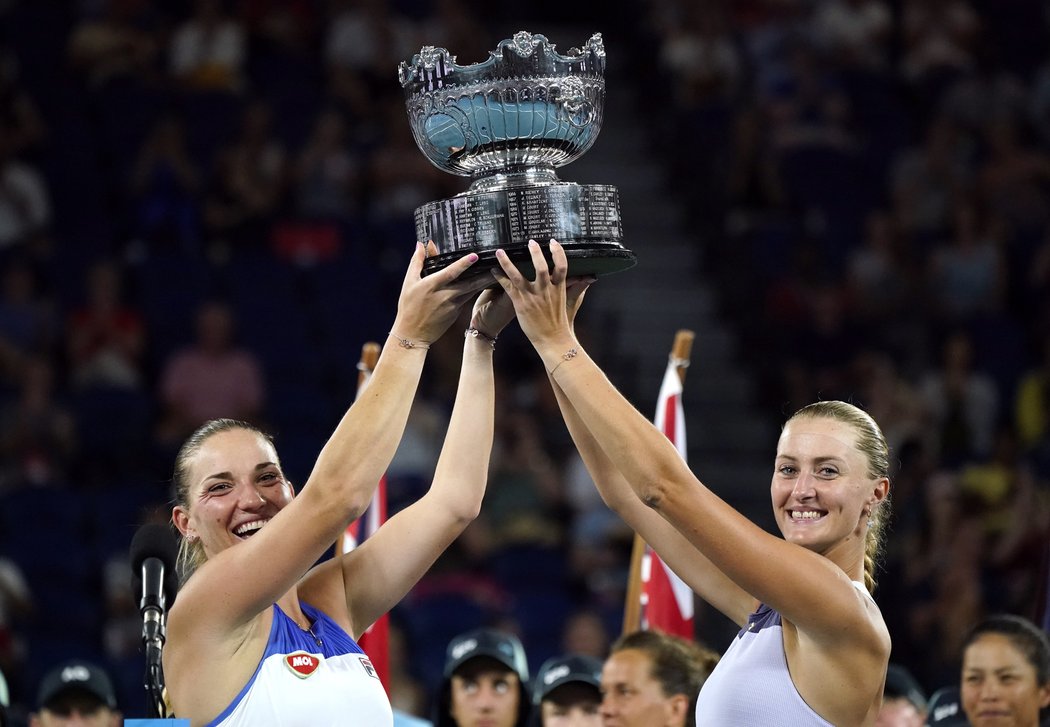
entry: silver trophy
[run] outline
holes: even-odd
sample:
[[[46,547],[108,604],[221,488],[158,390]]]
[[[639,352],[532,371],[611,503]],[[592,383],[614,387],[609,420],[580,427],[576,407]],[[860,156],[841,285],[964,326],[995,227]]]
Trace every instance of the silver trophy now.
[[[564,56],[542,35],[521,31],[501,42],[486,61],[462,67],[446,49],[427,46],[398,68],[413,137],[427,158],[438,168],[473,180],[468,190],[449,199],[430,202],[414,210],[417,239],[433,240],[439,253],[425,261],[424,274],[435,272],[469,251],[478,253],[480,260],[471,270],[486,270],[496,264],[495,251],[502,248],[527,275],[533,275],[527,243],[532,238],[545,247],[552,237],[564,245],[571,275],[608,274],[634,266],[636,256],[621,244],[622,232],[618,192],[614,186],[561,182],[554,169],[572,161],[592,147],[603,121],[605,52],[600,34],[594,34],[581,49],[572,49]]]

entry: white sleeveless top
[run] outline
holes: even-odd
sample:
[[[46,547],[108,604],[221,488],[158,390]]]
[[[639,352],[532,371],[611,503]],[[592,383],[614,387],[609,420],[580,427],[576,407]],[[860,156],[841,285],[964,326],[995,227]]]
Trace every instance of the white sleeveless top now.
[[[747,627],[740,631],[701,688],[696,705],[696,727],[836,727],[814,711],[799,694],[790,676],[784,648],[781,615],[763,603],[748,619]],[[862,582],[853,584],[870,599],[870,595]]]
[[[264,725],[287,727],[334,727],[340,725],[361,725],[391,727],[393,723],[392,710],[385,690],[369,660],[356,642],[328,616],[302,602],[302,610],[313,622],[312,633],[304,631],[275,604],[270,636],[256,672],[227,708],[205,727],[260,727]]]

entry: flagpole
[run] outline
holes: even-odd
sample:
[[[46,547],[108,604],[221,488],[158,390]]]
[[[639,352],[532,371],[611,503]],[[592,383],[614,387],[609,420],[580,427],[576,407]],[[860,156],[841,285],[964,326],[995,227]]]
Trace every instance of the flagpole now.
[[[363,343],[361,357],[357,367],[358,371],[357,392],[358,396],[373,372],[378,361],[381,349],[380,344],[373,341]]]
[[[381,349],[380,344],[372,340],[363,344],[360,359],[357,365],[358,374],[355,397],[359,396],[367,383],[378,361]],[[336,539],[334,547],[334,554],[337,558],[344,553],[344,540],[346,536],[345,531]]]
[[[628,584],[625,599],[623,630],[624,634],[639,630],[641,626],[641,605],[640,600],[642,584],[641,575],[641,566],[646,544],[642,537],[635,532],[633,542]],[[680,380],[684,385],[685,378],[695,334],[691,329],[679,329],[676,333],[670,356]]]
[[[386,521],[386,484],[384,475],[377,484],[377,489],[365,513],[345,529],[335,545],[335,557],[341,557],[349,547],[356,547]],[[389,695],[390,688],[389,631],[389,614],[383,614],[357,638],[358,644],[368,657],[375,673]],[[362,347],[361,357],[357,366],[358,378],[355,398],[359,397],[366,388],[380,356],[381,346],[375,342],[366,342]]]

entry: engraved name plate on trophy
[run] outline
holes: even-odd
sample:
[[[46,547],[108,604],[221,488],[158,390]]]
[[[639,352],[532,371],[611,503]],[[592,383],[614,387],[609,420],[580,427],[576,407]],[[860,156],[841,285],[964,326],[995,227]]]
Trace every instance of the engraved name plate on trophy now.
[[[531,276],[531,262],[526,243],[532,238],[545,247],[552,237],[564,245],[571,275],[606,275],[635,265],[635,254],[624,247],[618,193],[615,186],[561,182],[554,170],[581,156],[593,145],[603,121],[605,53],[600,34],[595,34],[580,48],[561,55],[545,36],[523,31],[501,42],[484,62],[460,67],[447,49],[427,46],[398,68],[414,140],[428,159],[441,170],[473,179],[468,189],[452,198],[430,202],[414,210],[417,239],[433,240],[439,253],[425,261],[424,274],[432,273],[469,252],[476,252],[480,259],[471,270],[485,270],[495,265],[495,249],[504,249],[515,263]]]

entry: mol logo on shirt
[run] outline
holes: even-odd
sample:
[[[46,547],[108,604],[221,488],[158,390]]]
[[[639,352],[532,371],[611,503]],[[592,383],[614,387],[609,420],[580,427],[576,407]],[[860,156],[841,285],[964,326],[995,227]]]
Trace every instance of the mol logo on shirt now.
[[[321,660],[317,657],[302,651],[296,651],[284,657],[285,663],[292,672],[300,678],[307,678],[317,669]]]

